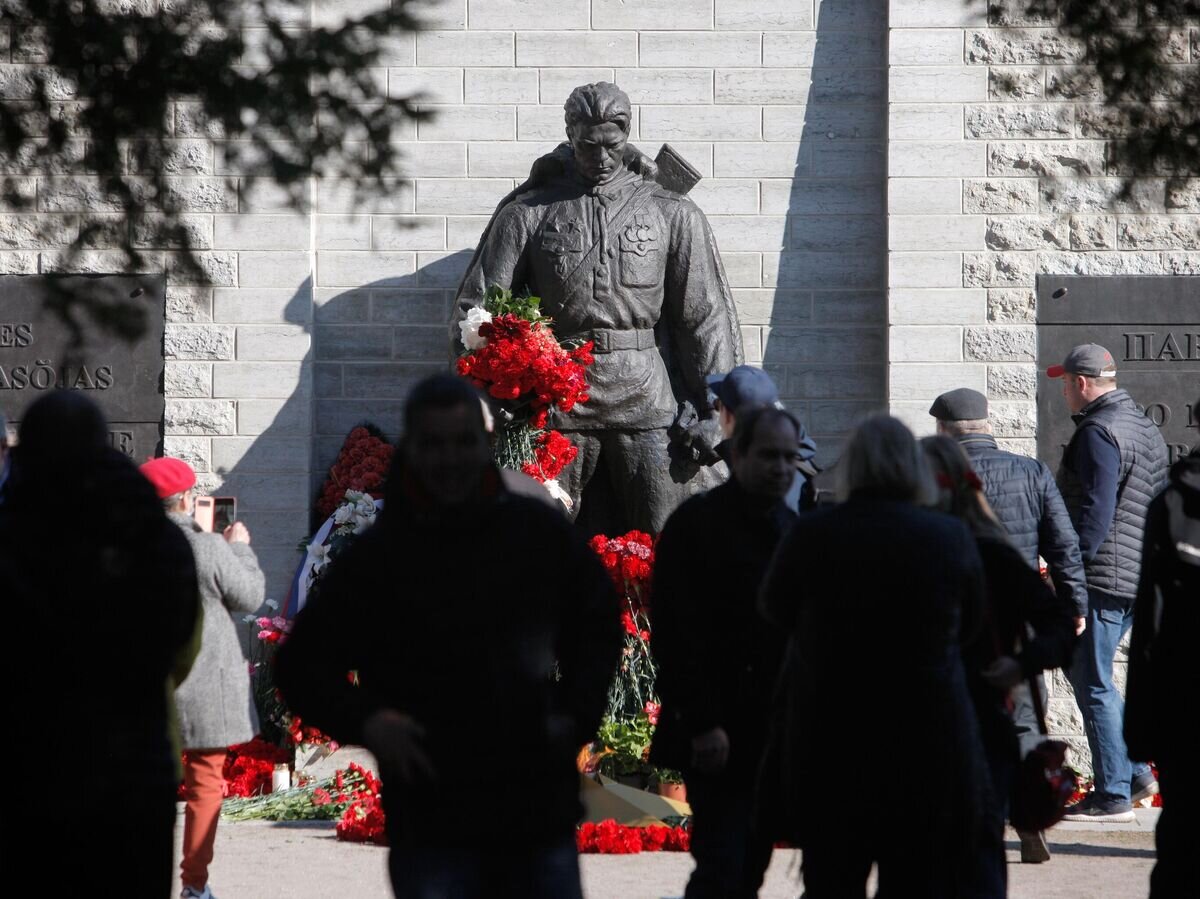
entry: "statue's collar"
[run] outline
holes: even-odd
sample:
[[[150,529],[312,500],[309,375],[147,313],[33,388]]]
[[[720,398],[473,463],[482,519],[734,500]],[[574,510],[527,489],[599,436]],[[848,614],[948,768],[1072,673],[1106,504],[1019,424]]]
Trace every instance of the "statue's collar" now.
[[[615,196],[624,192],[630,185],[642,181],[641,176],[629,169],[625,169],[610,181],[604,184],[594,184],[583,177],[572,163],[571,168],[571,179],[580,185],[585,193],[590,196]]]

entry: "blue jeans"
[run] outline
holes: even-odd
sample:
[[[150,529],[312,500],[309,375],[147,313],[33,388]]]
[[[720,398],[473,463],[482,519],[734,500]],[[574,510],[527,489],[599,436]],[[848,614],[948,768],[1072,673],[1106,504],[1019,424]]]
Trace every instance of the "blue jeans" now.
[[[1132,626],[1133,600],[1090,589],[1087,627],[1079,641],[1069,677],[1082,713],[1093,764],[1095,797],[1106,805],[1130,805],[1130,781],[1150,771],[1145,763],[1134,764],[1129,759],[1123,735],[1124,700],[1114,685],[1112,675],[1117,645]]]
[[[573,836],[551,846],[515,847],[504,850],[482,850],[427,847],[393,848],[389,856],[389,872],[396,899],[487,899],[499,896],[527,897],[531,899],[582,899],[577,850]]]

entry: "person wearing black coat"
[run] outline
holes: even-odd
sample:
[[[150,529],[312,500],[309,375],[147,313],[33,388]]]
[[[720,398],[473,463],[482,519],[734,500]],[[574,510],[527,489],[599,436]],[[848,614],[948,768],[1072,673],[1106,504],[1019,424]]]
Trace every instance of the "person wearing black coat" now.
[[[650,758],[654,764],[683,770],[693,815],[691,850],[697,862],[685,894],[687,898],[756,896],[771,855],[772,842],[751,829],[754,780],[766,735],[770,703],[785,645],[784,635],[760,617],[756,605],[759,586],[776,547],[796,517],[784,502],[793,479],[803,431],[794,417],[784,410],[765,408],[742,413],[730,442],[731,478],[725,484],[688,500],[669,518],[657,545],[653,584],[654,624],[651,647],[659,667],[657,685],[662,706]]]
[[[1075,623],[1069,607],[1063,604],[1014,548],[983,495],[981,482],[958,443],[947,436],[928,437],[921,441],[939,486],[939,508],[962,520],[974,534],[983,564],[985,588],[983,627],[962,647],[967,679],[979,722],[996,804],[992,809],[988,838],[980,847],[978,881],[970,894],[978,899],[1006,896],[1007,875],[1003,832],[1007,806],[1019,760],[1018,735],[1010,708],[1011,690],[1052,668],[1068,669],[1075,641]],[[1021,835],[1024,861],[1026,839],[1036,840],[1048,859],[1042,834]]]
[[[404,435],[394,459],[380,520],[332,563],[315,596],[311,596],[277,658],[277,680],[288,705],[305,720],[341,742],[364,744],[379,760],[393,888],[398,896],[451,895],[465,899],[495,895],[500,883],[507,895],[560,899],[581,896],[573,828],[581,815],[576,754],[595,734],[621,649],[618,601],[603,565],[563,515],[539,500],[511,494],[491,464],[479,397],[465,381],[443,374],[416,385],[406,405]],[[346,680],[351,670],[358,672],[358,687]],[[501,824],[479,823],[478,812]]]
[[[108,446],[107,424],[101,411],[82,392],[56,391],[37,400],[25,411],[0,514],[0,599],[15,630],[0,657],[0,677],[5,685],[3,718],[11,745],[37,748],[39,767],[69,785],[70,804],[32,800],[0,824],[0,865],[13,887],[31,874],[40,895],[111,894],[165,899],[171,893],[178,761],[168,734],[168,681],[178,650],[190,641],[197,617],[198,591],[191,549],[179,528],[168,520],[154,491],[131,461]],[[66,847],[49,867],[44,862],[46,836],[60,833]]]
[[[1200,828],[1193,813],[1200,796],[1193,773],[1196,754],[1192,719],[1180,711],[1179,698],[1200,696],[1200,669],[1195,660],[1195,643],[1200,630],[1200,447],[1171,467],[1167,488],[1151,503],[1148,514],[1140,586],[1135,606],[1129,657],[1124,729],[1130,759],[1157,764],[1163,806],[1156,830],[1157,861],[1151,877],[1151,899],[1171,899],[1196,896],[1200,886],[1193,854],[1200,843]]]
[[[988,399],[981,393],[968,388],[959,388],[939,395],[931,406],[930,413],[937,421],[937,433],[955,439],[964,452],[981,483],[981,490],[1010,543],[1034,572],[1039,570],[1039,556],[1043,558],[1058,601],[1066,607],[1074,620],[1076,635],[1084,629],[1088,612],[1087,584],[1078,539],[1065,504],[1049,467],[1039,460],[1000,449],[989,425]],[[1043,742],[1029,685],[1023,682],[1011,690],[1012,718],[1022,757]],[[1051,857],[1043,833],[1019,831],[1022,862],[1044,862]],[[1044,708],[1047,694],[1043,676],[1035,677]]]
[[[881,415],[864,421],[852,435],[839,465],[846,502],[802,515],[781,545],[768,572],[760,601],[767,620],[792,636],[777,720],[763,766],[760,794],[776,836],[794,839],[803,851],[804,880],[808,898],[862,896],[872,864],[877,862],[881,894],[947,898],[968,895],[985,816],[992,801],[977,718],[967,686],[960,644],[979,628],[984,588],[982,566],[974,538],[959,520],[920,506],[932,500],[933,488],[927,465],[912,434],[896,419]],[[937,789],[930,789],[929,771],[937,772]]]

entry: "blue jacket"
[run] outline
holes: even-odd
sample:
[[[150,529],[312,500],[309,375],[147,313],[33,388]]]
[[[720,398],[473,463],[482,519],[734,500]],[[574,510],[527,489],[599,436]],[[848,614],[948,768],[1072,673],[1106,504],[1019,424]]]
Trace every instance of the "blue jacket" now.
[[[999,449],[994,438],[987,434],[972,434],[958,439],[983,483],[984,493],[1012,542],[1028,564],[1037,569],[1039,554],[1045,559],[1058,595],[1072,604],[1075,617],[1086,617],[1088,607],[1087,584],[1077,536],[1063,499],[1047,466],[1038,460]]]

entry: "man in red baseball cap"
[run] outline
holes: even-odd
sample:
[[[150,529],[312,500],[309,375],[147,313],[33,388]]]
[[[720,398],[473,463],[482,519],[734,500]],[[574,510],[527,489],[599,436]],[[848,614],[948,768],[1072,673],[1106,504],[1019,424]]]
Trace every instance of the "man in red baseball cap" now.
[[[154,487],[171,520],[181,528],[194,554],[203,616],[200,648],[189,673],[175,691],[182,747],[187,751],[183,770],[186,804],[181,871],[184,899],[214,899],[207,882],[222,799],[223,769],[227,746],[249,741],[257,731],[250,695],[250,684],[233,616],[254,612],[264,601],[264,577],[250,545],[250,534],[241,522],[235,522],[220,535],[205,532],[192,517],[196,476],[190,465],[178,458],[164,457],[147,461],[140,470]]]
[[[1118,388],[1116,363],[1110,351],[1095,343],[1073,347],[1061,364],[1047,368],[1047,376],[1062,379],[1064,396],[1077,428],[1064,451],[1056,479],[1078,537],[1086,578],[1089,603],[1086,622],[1069,676],[1084,720],[1094,771],[1094,790],[1065,816],[1067,820],[1120,823],[1134,820],[1132,803],[1158,792],[1157,784],[1147,764],[1131,764],[1122,734],[1124,703],[1113,681],[1113,663],[1119,642],[1130,629],[1139,580],[1144,533],[1149,504],[1167,482],[1168,452],[1162,435],[1125,390]]]

